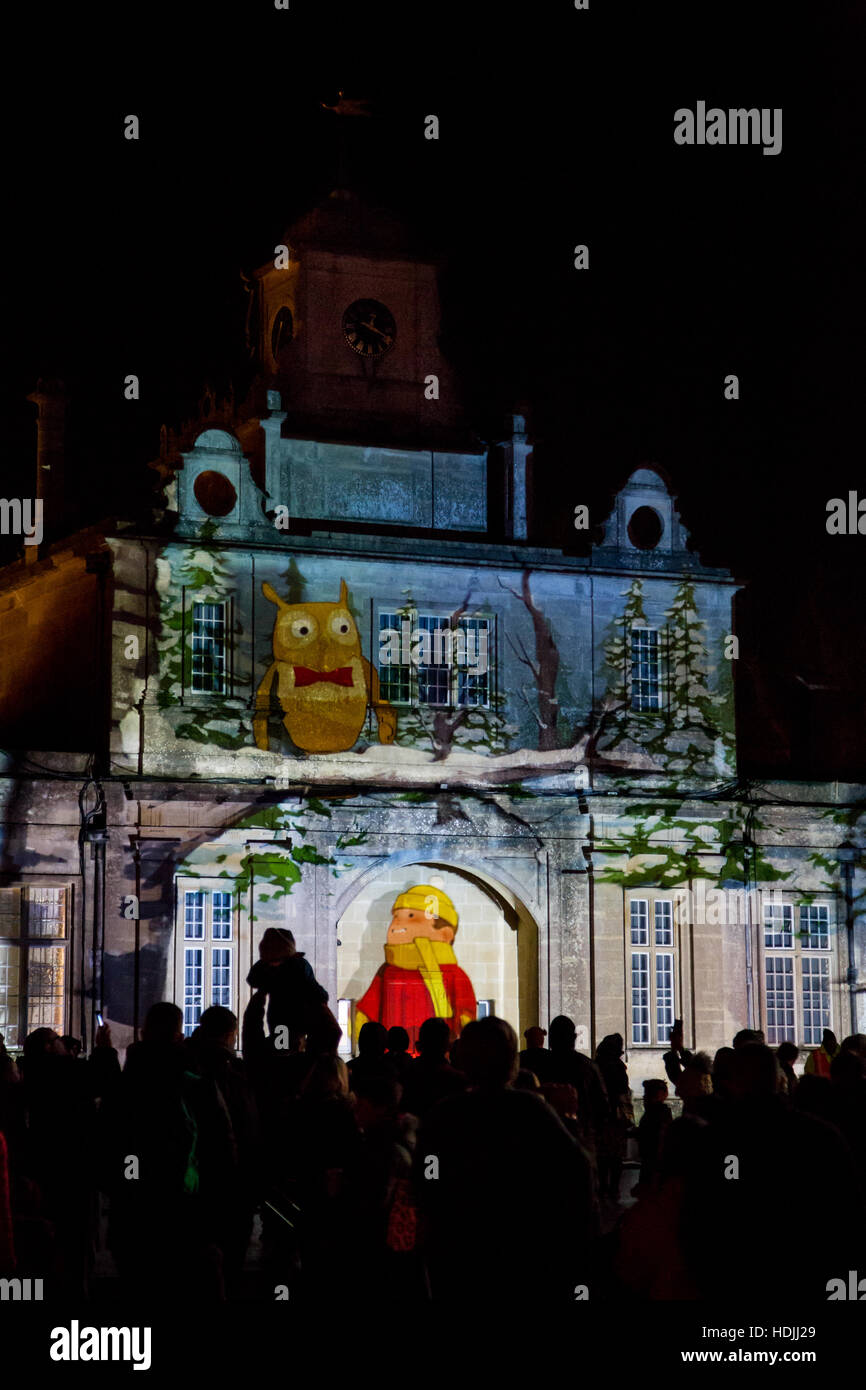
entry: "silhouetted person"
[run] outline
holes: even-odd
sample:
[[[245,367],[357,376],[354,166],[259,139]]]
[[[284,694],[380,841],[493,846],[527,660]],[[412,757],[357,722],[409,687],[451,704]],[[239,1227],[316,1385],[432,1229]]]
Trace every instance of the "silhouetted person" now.
[[[23,1101],[28,1121],[20,1169],[35,1183],[41,1195],[38,1205],[41,1216],[53,1225],[55,1236],[55,1263],[67,1293],[79,1296],[85,1292],[92,1202],[96,1183],[94,1149],[96,1113],[90,1088],[88,1068],[69,1055],[59,1035],[52,1028],[36,1028],[23,1042]]]
[[[786,1094],[792,1099],[797,1086],[798,1079],[794,1069],[794,1065],[799,1055],[799,1050],[793,1042],[785,1041],[780,1044],[775,1052],[784,1080]]]
[[[533,1270],[533,1295],[540,1306],[573,1302],[575,1288],[587,1271],[593,1225],[591,1168],[588,1158],[543,1099],[511,1087],[518,1063],[516,1034],[507,1022],[491,1016],[467,1024],[462,1034],[461,1056],[471,1089],[442,1101],[429,1111],[421,1127],[414,1163],[415,1191],[424,1219],[424,1250],[433,1300],[466,1307],[507,1308],[514,1299],[514,1270]]]
[[[736,1053],[732,1047],[722,1047],[717,1050],[713,1059],[712,1075],[713,1093],[716,1099],[725,1102],[731,1095],[731,1085],[736,1063]]]
[[[212,1300],[222,1295],[222,1264],[218,1241],[224,1210],[236,1185],[236,1148],[229,1114],[215,1081],[188,1070],[188,1054],[183,1042],[181,1009],[171,1003],[158,1003],[148,1011],[141,1042],[130,1045],[114,1109],[115,1173],[112,1191],[110,1237],[112,1250],[129,1291],[142,1298],[201,1297]]]
[[[527,1046],[519,1054],[521,1068],[532,1071],[541,1083],[549,1079],[550,1061],[550,1055],[545,1045],[546,1031],[538,1025],[525,1029],[524,1038]]]
[[[447,1060],[451,1038],[449,1025],[445,1019],[432,1018],[424,1021],[419,1030],[417,1045],[420,1055],[415,1059],[404,1090],[403,1108],[422,1119],[433,1105],[440,1100],[464,1090],[467,1084],[462,1073]]]
[[[858,1051],[845,1049],[844,1044],[831,1063],[831,1084],[835,1100],[834,1113],[836,1122],[851,1148],[866,1187],[866,1057]]]
[[[835,1034],[829,1029],[824,1029],[822,1037],[822,1042],[819,1048],[809,1053],[806,1060],[804,1071],[804,1075],[815,1075],[825,1077],[829,1077],[831,1073],[831,1062],[840,1050]]]
[[[702,1296],[716,1302],[735,1298],[758,1305],[766,1296],[766,1274],[760,1262],[744,1258],[756,1231],[765,1229],[769,1213],[796,1211],[802,1202],[803,1173],[825,1173],[820,1221],[781,1220],[773,1224],[774,1259],[804,1298],[826,1299],[826,1281],[856,1267],[866,1233],[863,1193],[850,1149],[834,1127],[788,1104],[780,1092],[781,1076],[773,1051],[759,1043],[738,1047],[731,1083],[732,1098],[717,1121],[704,1128],[705,1140],[687,1177],[682,1227],[689,1262]]]
[[[399,1082],[389,1077],[372,1075],[357,1081],[355,1117],[361,1137],[361,1149],[355,1184],[356,1251],[377,1301],[396,1299],[404,1303],[423,1297],[411,1176],[415,1136],[415,1124],[399,1114],[401,1091]]]
[[[733,1049],[738,1049],[743,1046],[754,1044],[765,1045],[765,1036],[763,1031],[746,1028],[739,1031],[734,1037],[732,1043]]]
[[[677,1019],[674,1023],[669,1035],[670,1045],[669,1051],[663,1054],[663,1063],[670,1082],[676,1087],[683,1067],[691,1058],[693,1054],[684,1047],[683,1027],[682,1020]]]
[[[673,1119],[668,1101],[668,1088],[665,1082],[658,1078],[643,1081],[644,1099],[644,1111],[638,1126],[638,1146],[641,1162],[639,1183],[642,1191],[650,1188],[658,1170],[667,1130]]]
[[[268,996],[267,1021],[271,1034],[281,1027],[288,1031],[288,1049],[295,1044],[297,1035],[306,1033],[321,1007],[328,1003],[328,994],[318,982],[304,953],[297,950],[293,933],[286,929],[268,928],[263,935],[259,948],[260,958],[251,968],[246,980],[255,991],[262,991]]]
[[[386,1057],[392,1068],[397,1079],[401,1086],[405,1085],[412,1068],[414,1060],[409,1053],[410,1038],[407,1030],[397,1024],[387,1030],[387,1048]]]
[[[514,1080],[513,1085],[514,1089],[521,1090],[527,1090],[531,1092],[539,1092],[541,1088],[538,1078],[535,1072],[527,1068],[521,1066],[518,1071]]]
[[[595,1162],[597,1157],[599,1139],[608,1116],[608,1100],[600,1072],[591,1059],[575,1049],[576,1029],[572,1020],[566,1016],[558,1016],[552,1020],[549,1031],[550,1057],[548,1080],[573,1085],[578,1094],[578,1125],[581,1142]]]
[[[304,1295],[314,1301],[334,1292],[346,1267],[360,1253],[353,1248],[355,1189],[362,1145],[350,1099],[347,1067],[338,1056],[324,1055],[317,1058],[302,1087],[292,1114],[292,1138],[286,1154],[288,1174],[293,1177],[299,1210],[298,1229]]]
[[[190,1070],[214,1083],[223,1099],[231,1122],[238,1160],[237,1179],[218,1218],[218,1242],[223,1252],[228,1293],[236,1292],[251,1232],[254,1211],[261,1194],[263,1178],[263,1158],[257,1107],[243,1062],[236,1056],[238,1021],[232,1010],[213,1005],[202,1013],[198,1026],[185,1045]]]
[[[358,1055],[348,1065],[350,1089],[354,1089],[355,1079],[374,1075],[387,1076],[396,1079],[396,1072],[393,1064],[386,1054],[388,1032],[383,1024],[373,1021],[368,1021],[362,1026],[358,1038]]]
[[[708,1120],[712,1117],[717,1101],[713,1088],[712,1061],[707,1053],[700,1051],[691,1055],[681,1072],[675,1093],[683,1103],[683,1114],[696,1116]]]
[[[620,1183],[628,1134],[634,1123],[633,1107],[627,1069],[622,1060],[624,1045],[622,1035],[615,1033],[602,1039],[596,1050],[596,1062],[604,1083],[608,1106],[598,1140],[598,1164],[600,1193],[614,1201],[618,1200]]]

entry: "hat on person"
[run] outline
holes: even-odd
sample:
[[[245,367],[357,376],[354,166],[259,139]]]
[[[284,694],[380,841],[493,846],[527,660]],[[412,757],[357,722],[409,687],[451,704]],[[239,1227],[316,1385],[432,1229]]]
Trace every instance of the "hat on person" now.
[[[401,909],[416,909],[435,918],[440,918],[452,926],[456,933],[458,925],[458,916],[452,900],[441,890],[430,885],[417,885],[400,894],[394,902],[392,912]]]

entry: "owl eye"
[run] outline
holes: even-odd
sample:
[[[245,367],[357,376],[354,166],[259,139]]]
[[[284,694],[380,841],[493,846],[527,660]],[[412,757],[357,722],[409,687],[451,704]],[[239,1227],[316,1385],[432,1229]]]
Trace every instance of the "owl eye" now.
[[[338,611],[331,616],[329,623],[329,627],[332,635],[338,639],[354,638],[355,632],[354,625],[349,614]]]
[[[304,639],[314,635],[315,629],[315,622],[311,617],[303,616],[294,619],[291,624],[291,632],[294,637],[298,639]]]

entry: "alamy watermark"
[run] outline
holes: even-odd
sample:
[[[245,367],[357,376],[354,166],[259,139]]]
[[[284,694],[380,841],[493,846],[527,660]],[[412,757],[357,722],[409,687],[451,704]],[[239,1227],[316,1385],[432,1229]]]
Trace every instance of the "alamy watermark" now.
[[[763,145],[763,155],[778,155],[782,149],[782,108],[738,108],[734,109],[708,108],[705,101],[697,101],[695,112],[688,108],[678,108],[674,114],[674,141],[680,145]]]
[[[0,534],[24,535],[24,545],[40,545],[43,538],[43,502],[42,498],[32,499],[9,499],[1,498],[0,503]]]
[[[698,878],[693,888],[677,888],[671,890],[670,897],[676,906],[680,920],[707,926],[746,925],[760,920],[762,911],[769,905],[782,906],[792,901],[778,890],[736,889],[723,889],[708,887],[707,880]]]
[[[488,658],[489,633],[486,627],[445,627],[430,629],[414,627],[408,619],[403,619],[399,631],[392,627],[382,629],[379,634],[379,666],[457,666],[470,675],[485,675],[489,669]]]

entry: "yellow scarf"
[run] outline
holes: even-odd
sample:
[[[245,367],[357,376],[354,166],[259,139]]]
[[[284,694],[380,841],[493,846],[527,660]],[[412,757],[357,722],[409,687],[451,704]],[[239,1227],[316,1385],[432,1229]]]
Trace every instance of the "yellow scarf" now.
[[[452,1008],[447,996],[441,970],[441,964],[456,964],[456,957],[450,944],[417,936],[413,941],[399,944],[385,944],[386,964],[398,966],[399,968],[419,971],[433,1003],[435,1016],[442,1018],[451,1017]]]

